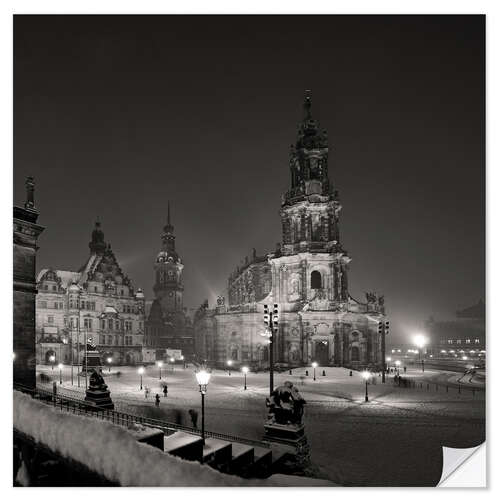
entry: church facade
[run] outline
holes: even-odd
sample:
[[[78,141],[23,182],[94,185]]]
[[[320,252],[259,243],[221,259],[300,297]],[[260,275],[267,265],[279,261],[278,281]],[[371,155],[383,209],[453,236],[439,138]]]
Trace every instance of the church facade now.
[[[303,115],[295,144],[291,146],[289,164],[291,181],[290,188],[282,197],[280,213],[282,230],[282,241],[274,252],[259,256],[256,252],[230,275],[227,290],[228,302],[222,296],[213,310],[206,301],[196,313],[194,322],[196,353],[199,359],[220,366],[232,360],[233,364],[264,368],[268,366],[269,344],[263,320],[264,304],[279,306],[279,327],[273,341],[275,362],[291,366],[307,365],[314,361],[322,365],[381,368],[384,359],[382,336],[379,325],[386,322],[384,298],[374,293],[366,293],[366,303],[355,299],[349,294],[348,271],[351,259],[341,243],[340,232],[340,213],[342,208],[338,193],[329,178],[328,167],[328,142],[326,133],[312,116],[310,95],[306,94]]]
[[[90,255],[79,271],[59,270],[50,268],[41,270],[37,277],[36,316],[36,335],[37,363],[48,364],[52,363],[77,364],[82,362],[87,342],[95,345],[101,356],[101,362],[105,365],[110,357],[113,365],[141,363],[144,334],[144,313],[145,299],[141,289],[134,290],[130,280],[121,269],[110,244],[105,242],[100,222],[96,222],[89,245]]]
[[[184,286],[183,281],[183,272],[184,266],[175,247],[174,229],[170,219],[170,205],[169,203],[167,220],[162,237],[162,245],[154,266],[155,276],[155,283],[153,289],[155,296],[150,309],[145,328],[145,346],[155,351],[156,359],[165,359],[167,349],[179,350],[186,359],[190,359],[193,354],[193,333],[191,321],[187,315],[183,303]]]

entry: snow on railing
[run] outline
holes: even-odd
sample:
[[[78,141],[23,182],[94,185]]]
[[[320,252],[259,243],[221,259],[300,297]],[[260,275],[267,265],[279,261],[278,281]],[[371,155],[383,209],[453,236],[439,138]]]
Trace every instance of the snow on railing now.
[[[124,486],[265,486],[271,486],[268,481],[246,480],[217,472],[209,467],[193,462],[189,462],[165,453],[154,447],[138,442],[126,429],[101,420],[61,412],[18,391],[14,391],[14,427],[39,442],[65,457],[80,463],[111,481]]]

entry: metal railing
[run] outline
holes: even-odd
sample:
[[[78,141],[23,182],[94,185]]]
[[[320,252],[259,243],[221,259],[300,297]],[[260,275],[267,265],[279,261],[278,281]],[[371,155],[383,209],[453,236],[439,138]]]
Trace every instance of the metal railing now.
[[[52,405],[62,411],[108,421],[118,425],[128,427],[133,424],[139,424],[163,430],[167,434],[171,434],[176,431],[181,431],[202,437],[201,436],[201,430],[179,424],[114,410],[108,409],[101,409],[87,402],[83,398],[83,393],[81,398],[55,393],[52,391],[39,388],[29,388],[18,385],[14,385],[14,389],[30,394],[34,398],[38,399],[49,405]],[[205,430],[205,436],[208,438],[213,438],[255,446],[267,448],[271,446],[266,442]]]

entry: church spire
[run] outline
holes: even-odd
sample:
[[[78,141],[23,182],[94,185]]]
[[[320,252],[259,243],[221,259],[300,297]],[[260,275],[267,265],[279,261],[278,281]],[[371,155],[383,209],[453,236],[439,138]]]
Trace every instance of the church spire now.
[[[311,98],[311,91],[306,89],[305,93],[305,97],[303,106],[304,108],[304,121],[306,121],[312,119],[311,109],[312,105]]]
[[[164,232],[168,234],[169,234],[173,233],[174,229],[174,227],[171,223],[171,216],[170,207],[170,203],[168,200],[167,209],[167,223],[164,227]]]

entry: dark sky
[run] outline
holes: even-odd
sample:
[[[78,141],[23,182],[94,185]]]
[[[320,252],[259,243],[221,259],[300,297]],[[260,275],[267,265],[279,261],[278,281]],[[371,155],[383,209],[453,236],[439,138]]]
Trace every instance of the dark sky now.
[[[431,314],[442,319],[484,296],[484,18],[480,16],[268,16],[198,16],[15,16],[14,121],[14,200],[23,203],[25,175],[36,177],[36,202],[46,229],[39,241],[38,268],[77,269],[88,256],[88,243],[96,216],[100,217],[106,237],[135,286],[144,288],[147,298],[152,299],[153,265],[170,200],[178,250],[185,263],[185,305],[193,307],[224,292],[228,275],[254,246],[259,254],[272,250],[281,239],[280,196],[289,186],[288,153],[301,117],[304,89],[312,89],[313,115],[328,132],[330,145],[330,177],[342,196],[341,239],[351,257],[350,294],[363,300],[365,290],[384,292],[394,339],[405,339]]]

